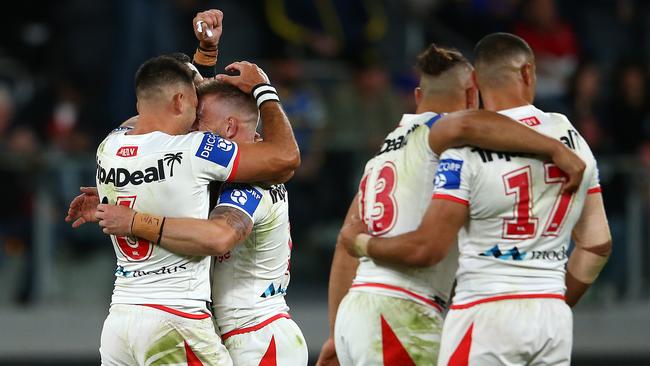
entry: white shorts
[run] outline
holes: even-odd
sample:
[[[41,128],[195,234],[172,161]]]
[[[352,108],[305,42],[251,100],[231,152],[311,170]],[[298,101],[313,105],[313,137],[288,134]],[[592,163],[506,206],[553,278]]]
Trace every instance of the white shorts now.
[[[114,304],[110,308],[109,314],[104,323],[101,338],[100,354],[102,366],[161,365],[217,365],[232,366],[232,361],[219,336],[216,332],[211,318],[191,319],[147,306],[135,305]]]
[[[306,342],[300,329],[294,321],[286,314],[279,314],[251,327],[238,329],[224,334],[222,339],[232,358],[234,365],[255,366],[259,365],[296,366],[305,366],[308,362],[308,351]]]
[[[481,303],[464,309],[451,309],[446,316],[444,324],[438,366],[457,365],[481,366],[504,365],[513,365],[549,366],[570,365],[573,326],[571,310],[563,300],[547,298],[519,298]]]
[[[339,306],[335,323],[334,335],[336,352],[340,365],[398,365],[402,366],[413,365],[434,365],[437,358],[443,319],[435,308],[405,299],[366,292],[351,291],[344,298]]]

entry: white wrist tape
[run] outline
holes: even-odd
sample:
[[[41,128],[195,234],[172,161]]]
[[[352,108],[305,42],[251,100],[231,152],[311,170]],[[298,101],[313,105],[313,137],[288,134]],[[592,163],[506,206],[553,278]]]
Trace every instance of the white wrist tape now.
[[[269,84],[262,83],[256,85],[252,90],[252,94],[256,101],[258,108],[260,108],[263,103],[267,101],[275,101],[280,102],[279,97],[275,88]]]
[[[367,249],[368,247],[368,242],[373,237],[369,235],[364,233],[363,233],[356,235],[355,242],[355,250],[359,257],[367,257],[368,255]]]
[[[592,284],[596,279],[608,260],[608,257],[601,256],[580,248],[576,247],[572,253],[568,261],[567,270],[571,275],[579,281],[586,284]]]

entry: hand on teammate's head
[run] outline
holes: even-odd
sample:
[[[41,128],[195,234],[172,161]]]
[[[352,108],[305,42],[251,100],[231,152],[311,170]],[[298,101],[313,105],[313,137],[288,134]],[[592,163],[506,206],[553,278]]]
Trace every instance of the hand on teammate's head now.
[[[263,83],[269,83],[269,79],[265,72],[255,64],[245,61],[238,62],[235,62],[225,67],[226,71],[233,74],[237,72],[240,74],[234,75],[220,74],[215,77],[215,79],[235,86],[244,92],[250,94],[254,86]]]
[[[211,9],[209,10],[197,13],[193,20],[193,29],[196,37],[199,42],[201,47],[207,49],[213,49],[217,48],[223,29],[222,25],[223,17],[223,12],[216,9]]]

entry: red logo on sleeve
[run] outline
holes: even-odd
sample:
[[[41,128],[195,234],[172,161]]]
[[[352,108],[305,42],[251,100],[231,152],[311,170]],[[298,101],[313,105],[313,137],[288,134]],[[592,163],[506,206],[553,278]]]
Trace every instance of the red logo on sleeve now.
[[[138,146],[124,146],[119,148],[116,154],[118,156],[125,157],[129,157],[136,156],[138,152]]]
[[[532,117],[528,117],[518,120],[521,122],[526,125],[531,127],[536,126],[541,124],[541,122],[534,116],[530,116]]]

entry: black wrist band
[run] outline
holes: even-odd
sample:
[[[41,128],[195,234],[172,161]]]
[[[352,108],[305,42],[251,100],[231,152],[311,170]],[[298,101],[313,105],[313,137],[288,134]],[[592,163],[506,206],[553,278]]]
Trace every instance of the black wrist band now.
[[[261,83],[254,86],[251,92],[256,101],[258,108],[259,109],[263,103],[269,101],[273,101],[280,102],[279,97],[277,91],[274,87],[267,83]]]
[[[218,49],[218,47],[210,48],[209,49],[207,48],[201,47],[200,43],[197,47],[198,50],[201,51],[210,52],[219,50]]]

